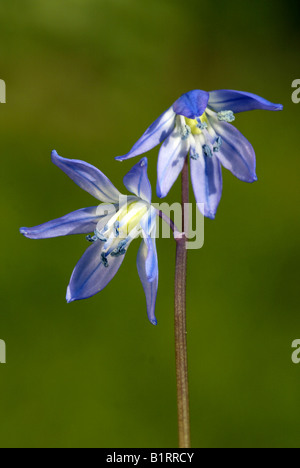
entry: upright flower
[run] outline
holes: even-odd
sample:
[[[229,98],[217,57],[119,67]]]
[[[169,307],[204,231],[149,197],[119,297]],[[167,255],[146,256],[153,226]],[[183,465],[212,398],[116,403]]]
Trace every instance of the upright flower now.
[[[88,298],[103,290],[116,274],[122,263],[130,243],[141,235],[143,239],[137,257],[137,268],[146,295],[148,316],[151,323],[156,325],[155,308],[158,284],[158,266],[155,235],[156,231],[156,220],[157,212],[151,205],[151,186],[147,174],[147,158],[143,158],[124,178],[124,185],[134,195],[129,197],[122,195],[102,172],[93,166],[83,161],[64,159],[53,150],[52,161],[61,169],[78,185],[97,199],[105,203],[94,207],[78,210],[60,218],[32,228],[21,228],[20,232],[26,237],[32,239],[42,239],[75,234],[89,234],[86,239],[92,243],[74,269],[67,292],[67,302]]]
[[[192,185],[197,203],[204,206],[203,214],[214,220],[222,193],[222,176],[221,165],[232,172],[238,179],[250,183],[257,180],[256,171],[256,161],[254,149],[242,134],[231,124],[235,119],[235,113],[259,109],[277,111],[282,109],[281,104],[274,104],[256,95],[250,93],[228,90],[222,90],[207,92],[200,90],[194,90],[183,95],[160,117],[152,124],[134,146],[128,154],[115,158],[121,161],[134,157],[152,149],[159,144],[163,143],[159,152],[158,165],[157,195],[161,198],[166,196],[182,171],[186,157],[190,153]]]

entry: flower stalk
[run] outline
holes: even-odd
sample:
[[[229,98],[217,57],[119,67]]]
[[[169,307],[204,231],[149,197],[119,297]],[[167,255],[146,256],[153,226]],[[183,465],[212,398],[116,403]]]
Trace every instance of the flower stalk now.
[[[179,448],[190,448],[190,426],[189,403],[188,372],[187,347],[186,309],[186,292],[187,270],[187,260],[186,235],[184,235],[176,240],[176,260],[175,283],[175,341],[176,363],[177,396],[178,418]],[[188,224],[188,212],[187,208],[189,200],[189,182],[188,159],[186,159],[182,174],[182,212],[183,230],[186,231]]]

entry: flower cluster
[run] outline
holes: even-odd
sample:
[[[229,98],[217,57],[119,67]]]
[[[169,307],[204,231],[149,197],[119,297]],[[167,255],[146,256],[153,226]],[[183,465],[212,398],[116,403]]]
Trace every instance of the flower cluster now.
[[[148,317],[151,323],[156,325],[155,308],[158,284],[158,264],[156,246],[156,218],[158,213],[151,204],[152,195],[150,182],[147,173],[148,162],[146,157],[136,164],[124,178],[124,185],[132,195],[128,196],[122,195],[102,172],[86,162],[62,158],[53,150],[52,161],[70,177],[77,185],[102,203],[93,207],[78,210],[60,218],[32,228],[21,228],[20,232],[26,237],[32,239],[42,239],[75,234],[85,234],[91,245],[75,267],[67,291],[67,302],[88,298],[103,290],[116,274],[122,263],[129,246],[133,240],[142,237],[142,241],[137,258],[137,268],[146,296]],[[255,154],[252,146],[232,124],[237,113],[257,109],[278,111],[283,109],[280,104],[274,104],[258,96],[249,93],[227,90],[208,92],[196,90],[183,95],[160,117],[154,122],[126,155],[115,158],[121,161],[140,155],[161,144],[158,160],[157,179],[157,196],[161,198],[166,197],[182,170],[188,155],[190,159],[191,177],[196,201],[203,209],[203,216],[214,219],[222,194],[222,166],[229,170],[242,181],[251,183],[257,180]]]

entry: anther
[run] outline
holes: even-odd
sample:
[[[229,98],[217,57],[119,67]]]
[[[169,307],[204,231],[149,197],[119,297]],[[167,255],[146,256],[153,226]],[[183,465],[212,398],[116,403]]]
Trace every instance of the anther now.
[[[101,232],[96,229],[95,231],[95,235],[96,239],[97,241],[97,239],[103,242],[107,242],[107,238],[105,237],[104,236]]]
[[[203,147],[203,151],[206,156],[212,158],[213,156],[213,154],[211,149],[206,143]]]
[[[219,138],[218,136],[214,145],[213,150],[215,152],[219,152],[223,142],[221,137],[219,135]]]
[[[219,122],[220,121],[224,121],[230,123],[234,121],[235,119],[234,113],[233,112],[229,110],[224,110],[226,111],[222,111],[217,114]]]
[[[208,128],[208,126],[206,122],[201,122],[201,120],[199,117],[197,120],[197,128],[198,128],[203,131],[204,130]]]
[[[119,237],[119,236],[120,232],[119,234],[120,225],[119,221],[116,221],[114,224],[115,233],[115,237]]]
[[[194,152],[190,154],[191,159],[196,160],[200,159],[199,158],[199,154],[196,152]]]
[[[97,237],[95,236],[87,235],[86,238],[87,241],[91,243],[95,243],[93,242],[97,241]]]
[[[126,250],[125,247],[127,242],[125,241],[127,240],[122,240],[117,247],[111,254],[111,256],[116,257],[121,256],[126,254]]]
[[[182,140],[187,140],[191,134],[191,128],[187,125],[186,124],[182,130]]]
[[[101,263],[105,266],[103,267],[108,268],[109,266],[109,264],[105,253],[101,253]]]

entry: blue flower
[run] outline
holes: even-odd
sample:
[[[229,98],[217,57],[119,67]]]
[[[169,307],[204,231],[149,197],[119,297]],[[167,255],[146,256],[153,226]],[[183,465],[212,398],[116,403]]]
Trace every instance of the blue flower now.
[[[116,159],[121,161],[134,157],[152,149],[158,144],[163,143],[160,150],[158,161],[157,195],[161,198],[166,196],[182,171],[188,153],[190,153],[191,175],[193,188],[196,200],[205,216],[214,219],[222,194],[222,176],[221,165],[229,170],[240,180],[250,183],[257,180],[256,171],[256,161],[254,149],[242,134],[231,124],[235,119],[235,113],[258,109],[275,111],[282,110],[282,105],[272,103],[256,95],[250,93],[228,90],[221,90],[209,92],[194,90],[183,95],[160,117],[152,124],[134,146],[129,153]]]
[[[155,236],[156,232],[156,220],[157,212],[151,204],[151,186],[147,174],[147,158],[143,158],[124,178],[124,185],[134,195],[129,197],[122,195],[102,172],[93,166],[83,161],[66,159],[61,157],[53,150],[52,157],[52,162],[62,169],[77,185],[105,204],[79,210],[57,219],[33,228],[21,228],[20,232],[26,237],[32,239],[42,239],[75,234],[83,234],[94,233],[86,238],[92,243],[74,269],[67,292],[67,299],[69,303],[77,300],[89,298],[104,289],[116,274],[122,263],[130,243],[141,235],[143,239],[137,257],[137,268],[146,295],[148,316],[151,323],[156,325],[155,308],[158,284],[158,265]]]

